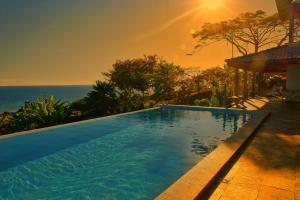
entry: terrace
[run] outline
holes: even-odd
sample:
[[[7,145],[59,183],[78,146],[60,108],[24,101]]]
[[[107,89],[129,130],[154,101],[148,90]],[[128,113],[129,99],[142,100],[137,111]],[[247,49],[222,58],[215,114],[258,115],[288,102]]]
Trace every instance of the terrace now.
[[[210,154],[206,159],[201,162],[183,177],[176,182],[156,199],[198,199],[221,200],[238,200],[242,199],[257,200],[281,199],[294,200],[300,199],[300,128],[298,119],[300,119],[300,104],[296,103],[283,103],[281,99],[275,98],[270,99],[262,98],[252,98],[245,101],[243,104],[245,110],[258,110],[262,113],[272,113],[264,119],[259,119],[257,124],[253,123],[248,127],[240,132],[233,140],[230,140]],[[228,152],[230,152],[231,157],[227,159]],[[249,134],[245,138],[245,131]]]
[[[254,137],[249,144],[234,161],[232,165],[225,170],[226,172],[218,179],[217,183],[213,185],[205,198],[213,200],[238,199],[264,200],[273,199],[282,199],[295,200],[300,199],[300,128],[299,124],[300,114],[299,104],[283,104],[279,101],[273,98],[264,109],[272,112],[271,116],[263,124],[256,132]]]
[[[235,69],[235,98],[242,94],[243,103],[236,101],[235,108],[241,108],[247,110],[259,110],[260,115],[254,117],[253,121],[235,136],[227,141],[218,148],[158,197],[159,200],[174,199],[199,199],[222,200],[238,200],[242,199],[255,200],[265,200],[280,199],[295,200],[300,199],[300,128],[299,124],[300,114],[300,84],[299,80],[300,70],[300,42],[294,42],[294,19],[300,15],[300,5],[290,1],[278,0],[277,2],[279,13],[282,19],[290,19],[289,43],[285,45],[266,50],[252,54],[226,60],[228,66]],[[268,99],[264,98],[248,98],[250,95],[263,94],[262,81],[264,73],[286,73],[287,78],[286,85],[286,91],[284,97]],[[249,73],[253,74],[251,82],[251,92],[249,92],[249,82],[248,78]],[[241,70],[244,78],[240,79]],[[241,79],[244,86],[240,87]]]

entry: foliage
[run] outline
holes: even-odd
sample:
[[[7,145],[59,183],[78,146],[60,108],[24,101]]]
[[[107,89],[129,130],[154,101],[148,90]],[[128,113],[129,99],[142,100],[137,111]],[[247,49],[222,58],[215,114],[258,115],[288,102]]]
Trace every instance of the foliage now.
[[[194,103],[195,106],[200,106],[209,107],[211,105],[210,100],[206,99],[201,99],[203,100],[195,100]]]
[[[120,93],[119,102],[121,110],[134,110],[138,108],[144,107],[145,95],[153,92],[152,96],[156,102],[160,101],[169,100],[175,97],[176,93],[176,89],[179,83],[180,76],[183,74],[183,70],[179,66],[169,63],[164,60],[159,58],[155,55],[151,55],[149,56],[145,56],[142,58],[131,59],[123,60],[119,60],[113,65],[113,69],[107,73],[103,73],[108,79],[108,80],[115,84],[117,88]]]
[[[207,87],[212,88],[217,87],[222,84],[223,84],[229,80],[226,79],[230,78],[227,76],[229,75],[225,69],[224,71],[224,68],[219,67],[215,67],[203,71],[202,74],[204,80],[205,80]]]
[[[226,104],[226,99],[228,95],[226,89],[227,88],[223,85],[221,86],[220,86],[214,89],[213,94],[211,98],[211,102],[212,106],[225,106]]]
[[[89,109],[89,104],[88,106],[87,98],[80,98],[82,99],[78,99],[74,101],[70,104],[70,109],[74,111],[79,111],[85,115],[87,110]]]
[[[44,127],[58,124],[66,122],[71,113],[71,111],[66,103],[60,101],[60,100],[56,101],[54,97],[52,96],[46,98],[39,98],[34,102],[25,102],[24,106],[22,106],[20,110],[13,115],[13,119],[8,123],[2,124],[6,132],[11,132],[27,130]]]
[[[204,77],[203,73],[199,73],[195,75],[192,77],[193,86],[194,85],[196,87],[195,90],[198,94],[199,93],[201,92],[201,88],[203,88],[205,84],[204,82],[205,80],[205,75]]]
[[[214,88],[213,93],[210,99],[195,100],[194,103],[195,106],[199,106],[216,107],[224,106],[226,105],[226,101],[228,94],[224,85],[222,85],[222,86]]]
[[[175,99],[177,104],[191,104],[193,101],[192,96],[195,91],[195,87],[194,80],[190,78],[189,78],[179,81],[178,86],[179,89],[178,90],[176,93],[176,97]]]
[[[87,96],[83,101],[83,106],[87,108],[87,114],[92,115],[105,115],[114,113],[116,109],[117,103],[117,92],[114,84],[110,82],[101,81],[97,81],[95,85],[93,85],[93,89]]]
[[[226,103],[226,99],[231,90],[231,84],[233,76],[233,71],[226,67],[217,67],[197,72],[197,74],[189,74],[184,71],[182,67],[158,58],[157,56],[145,56],[142,58],[133,59],[121,61],[117,61],[111,71],[105,74],[108,79],[107,81],[97,81],[92,90],[86,97],[76,100],[69,105],[56,101],[54,97],[44,98],[40,98],[35,102],[26,102],[24,106],[8,120],[0,119],[0,131],[12,132],[49,126],[70,121],[83,119],[137,110],[153,106],[164,102],[182,104],[192,104],[200,106],[224,106]]]
[[[156,56],[144,56],[144,58],[131,59],[123,60],[124,61],[119,60],[113,65],[113,69],[109,72],[104,74],[111,82],[115,84],[118,89],[124,93],[124,95],[131,97],[134,95],[134,92],[140,92],[144,96],[145,92],[151,87],[151,81],[154,69],[158,60]]]
[[[145,104],[145,99],[141,95],[135,94],[131,97],[126,96],[123,94],[121,94],[118,100],[118,112],[124,113],[122,112],[128,112],[137,110],[142,109],[145,107],[144,102]]]
[[[197,39],[199,43],[194,47],[197,49],[207,46],[214,43],[221,42],[227,42],[231,44],[238,50],[240,54],[245,55],[249,54],[249,45],[254,52],[258,52],[260,48],[263,48],[270,45],[281,45],[287,40],[288,36],[288,22],[282,22],[279,18],[278,14],[271,15],[267,15],[265,11],[259,10],[255,12],[249,12],[240,14],[239,16],[231,20],[223,21],[216,23],[206,23],[202,26],[201,30],[196,32],[193,37]],[[297,19],[296,28],[300,28],[300,21]]]
[[[285,84],[284,85],[284,80],[283,76],[279,75],[272,75],[270,76],[265,79],[265,83],[264,83],[267,87],[267,88],[271,89],[274,86],[284,86]]]
[[[113,65],[113,69],[107,73],[103,73],[108,79],[111,82],[115,85],[119,93],[118,102],[118,106],[117,108],[118,112],[125,112],[139,109],[144,108],[145,96],[151,90],[153,82],[154,72],[159,60],[156,55],[149,55],[142,58],[129,59],[123,60],[119,60]]]
[[[184,71],[179,66],[172,63],[168,63],[164,61],[160,61],[160,62],[155,70],[155,72],[153,80],[153,86],[154,94],[153,96],[156,101],[168,101],[174,98],[176,94],[176,88],[178,87],[180,79],[183,74]]]

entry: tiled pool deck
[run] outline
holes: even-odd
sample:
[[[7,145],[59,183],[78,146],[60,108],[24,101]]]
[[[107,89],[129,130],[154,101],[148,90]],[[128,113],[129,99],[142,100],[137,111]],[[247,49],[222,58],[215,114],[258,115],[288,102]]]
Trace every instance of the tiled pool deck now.
[[[220,178],[211,188],[206,197],[201,197],[201,199],[220,200],[296,200],[300,200],[300,106],[285,104],[278,100],[271,100],[264,109],[271,111],[271,115],[258,130],[254,138],[241,154],[235,161],[233,165],[229,166],[224,176]],[[254,109],[261,106],[261,102],[265,99],[255,99],[250,102],[250,106],[245,109]]]

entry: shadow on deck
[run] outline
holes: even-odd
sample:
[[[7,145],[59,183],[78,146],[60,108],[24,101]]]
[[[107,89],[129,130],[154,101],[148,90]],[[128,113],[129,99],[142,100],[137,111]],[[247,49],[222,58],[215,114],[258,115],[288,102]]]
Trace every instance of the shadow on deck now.
[[[277,99],[272,99],[268,104],[268,99],[262,98],[250,99],[244,102],[245,109],[250,110],[256,110],[262,108],[271,111],[271,115],[263,125],[258,130],[255,135],[246,147],[241,152],[227,167],[224,172],[219,178],[216,184],[212,186],[203,199],[220,200],[224,200],[228,199],[232,200],[239,199],[257,200],[282,199],[295,200],[300,198],[300,105],[284,103]]]

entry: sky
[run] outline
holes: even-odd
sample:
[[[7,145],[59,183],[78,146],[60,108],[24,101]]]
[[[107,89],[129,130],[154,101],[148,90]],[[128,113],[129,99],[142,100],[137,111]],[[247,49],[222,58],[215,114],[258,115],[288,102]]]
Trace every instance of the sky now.
[[[99,79],[103,79],[101,73],[109,70],[114,62],[119,59],[134,58],[150,54],[156,54],[170,62],[186,67],[199,67],[203,69],[224,64],[224,59],[231,57],[231,46],[225,43],[211,46],[201,50],[192,56],[185,55],[192,51],[196,41],[192,37],[193,32],[200,29],[202,24],[206,22],[216,22],[236,17],[240,12],[253,11],[262,9],[271,14],[277,12],[275,0],[158,0],[0,0],[0,85],[71,85],[92,84]]]

